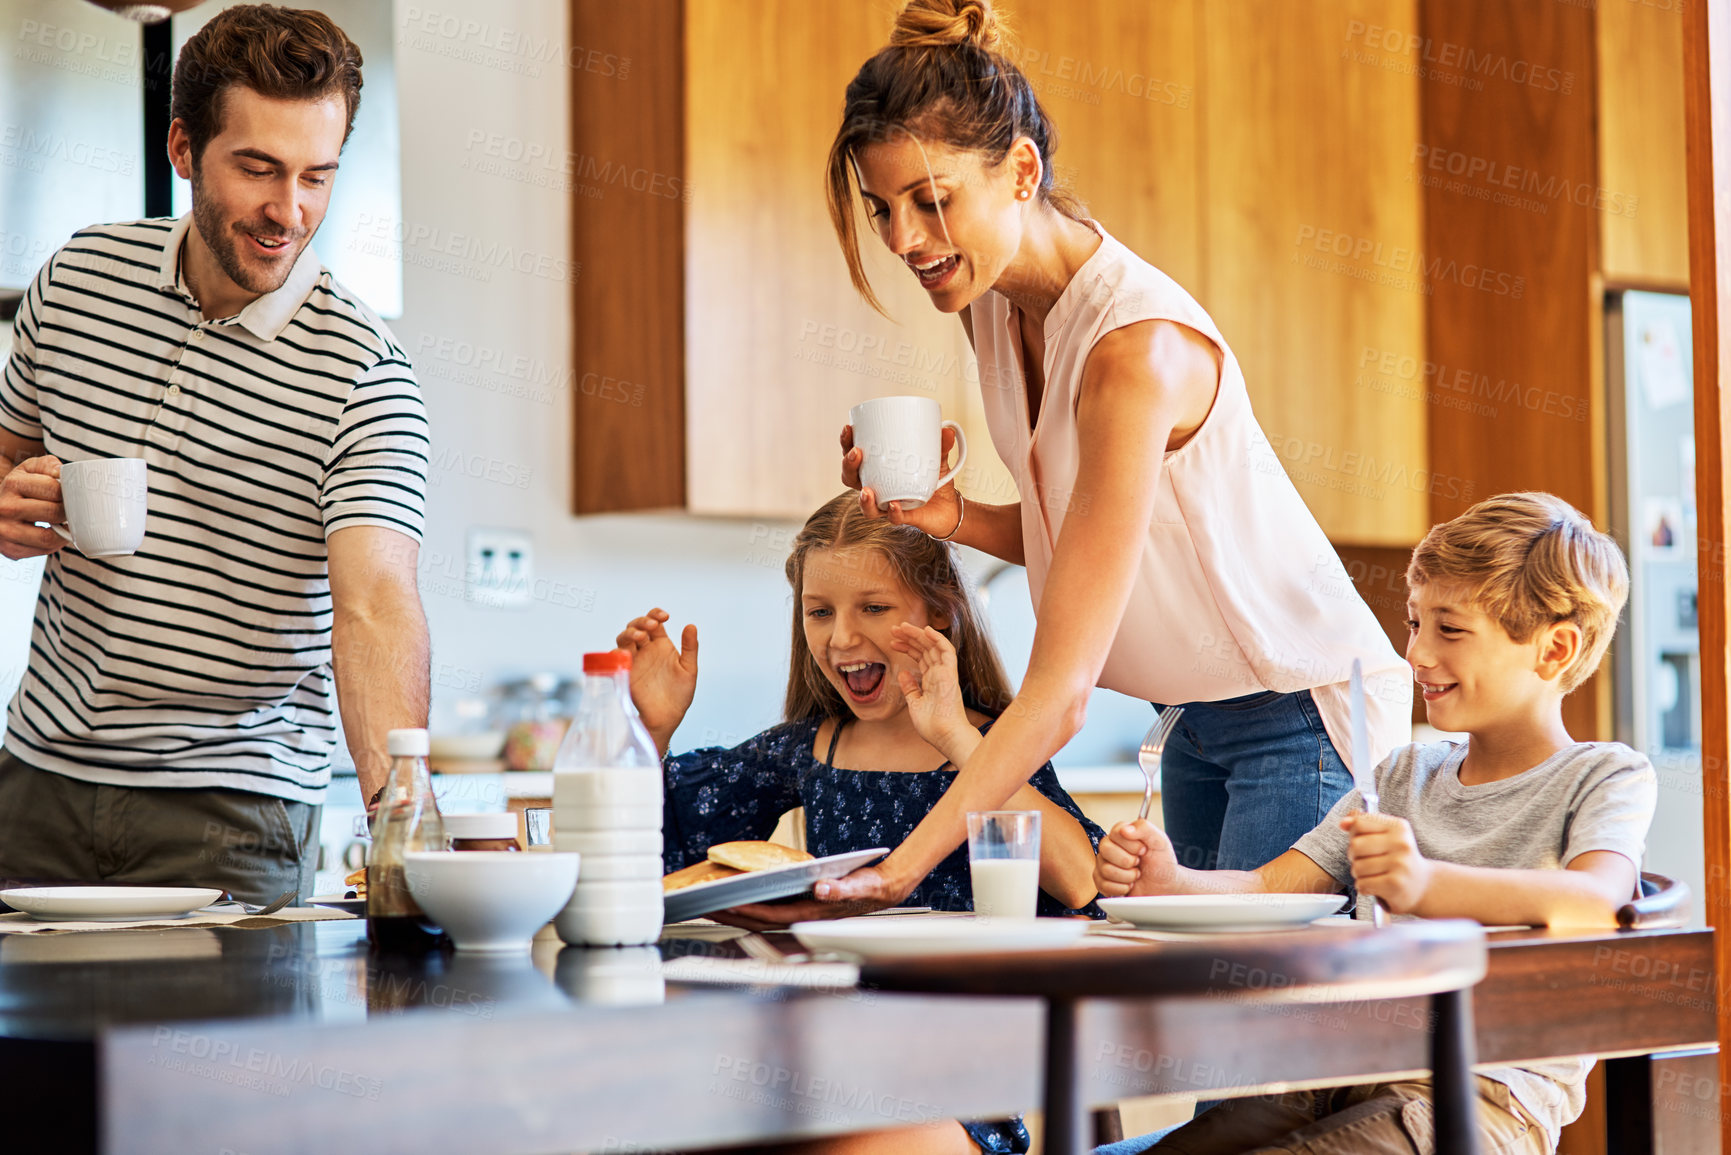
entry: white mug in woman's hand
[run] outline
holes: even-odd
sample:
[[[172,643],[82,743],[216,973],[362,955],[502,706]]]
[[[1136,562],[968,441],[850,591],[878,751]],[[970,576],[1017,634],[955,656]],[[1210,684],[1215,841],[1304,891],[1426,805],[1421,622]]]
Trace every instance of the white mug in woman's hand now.
[[[134,553],[144,538],[147,512],[148,470],[144,458],[115,458],[62,463],[59,477],[68,524],[48,527],[88,557],[124,556]]]
[[[894,396],[865,401],[850,410],[854,446],[863,452],[860,474],[861,486],[873,490],[880,508],[899,501],[904,509],[918,508],[931,498],[932,494],[955,477],[967,458],[966,437],[957,422],[942,419],[939,403],[931,397]],[[942,473],[942,431],[946,426],[955,430],[958,455],[954,467]]]

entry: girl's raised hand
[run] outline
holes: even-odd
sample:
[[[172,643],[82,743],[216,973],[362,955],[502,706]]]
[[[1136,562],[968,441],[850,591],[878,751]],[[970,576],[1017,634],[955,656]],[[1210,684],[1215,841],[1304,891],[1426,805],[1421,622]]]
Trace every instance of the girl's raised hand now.
[[[643,722],[662,754],[666,753],[672,735],[690,707],[695,691],[698,668],[698,639],[696,626],[690,623],[684,627],[681,646],[675,646],[664,627],[670,616],[663,610],[656,608],[627,624],[616,639],[616,647],[633,655],[630,680],[632,697]]]
[[[880,508],[873,490],[862,487],[860,473],[865,451],[855,446],[852,425],[843,427],[840,440],[843,451],[842,481],[846,488],[860,490],[861,509],[870,519],[886,518],[896,525],[911,525],[932,536],[945,537],[957,529],[962,515],[962,507],[953,482],[947,483],[935,492],[927,502],[913,509],[904,509],[898,501]],[[941,430],[941,472],[948,469],[948,461],[955,444],[955,431],[947,427]]]
[[[959,738],[979,736],[969,720],[961,693],[956,649],[944,635],[930,626],[919,628],[905,622],[893,627],[891,646],[914,659],[915,670],[898,669],[897,677],[915,729],[928,743],[949,754]]]

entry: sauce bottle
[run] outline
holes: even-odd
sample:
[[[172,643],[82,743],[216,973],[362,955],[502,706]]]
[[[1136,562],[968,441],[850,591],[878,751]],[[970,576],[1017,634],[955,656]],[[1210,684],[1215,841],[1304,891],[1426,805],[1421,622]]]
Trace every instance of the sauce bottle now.
[[[367,868],[367,907],[368,937],[374,949],[392,953],[417,953],[437,948],[445,937],[415,901],[405,878],[405,855],[413,851],[446,851],[446,835],[432,787],[427,762],[429,739],[426,729],[399,729],[388,732],[387,749],[393,763],[374,819],[371,851]]]

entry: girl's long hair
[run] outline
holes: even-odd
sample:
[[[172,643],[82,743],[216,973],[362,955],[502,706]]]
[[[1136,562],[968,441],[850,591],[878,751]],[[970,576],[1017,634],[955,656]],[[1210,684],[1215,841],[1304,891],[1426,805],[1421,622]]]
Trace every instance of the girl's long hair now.
[[[950,624],[942,632],[956,649],[961,694],[965,705],[995,718],[1007,707],[1013,695],[1005,671],[975,608],[949,543],[937,541],[914,527],[866,517],[860,509],[858,492],[850,491],[837,496],[812,514],[796,537],[785,570],[793,595],[791,658],[783,721],[849,717],[853,712],[827,677],[806,641],[803,624],[803,584],[807,560],[814,550],[863,548],[882,560],[886,574],[898,580],[923,603],[932,619],[946,618]]]
[[[1052,160],[1058,134],[1026,76],[1002,49],[1005,33],[990,0],[909,0],[897,17],[887,45],[863,64],[846,90],[842,121],[833,140],[826,167],[826,196],[829,213],[856,291],[878,312],[885,312],[869,283],[861,256],[856,211],[856,154],[866,146],[902,136],[981,154],[989,167],[1001,163],[1016,140],[1025,136],[1033,140],[1043,164],[1038,199],[1073,219],[1083,219],[1083,207],[1055,182]]]

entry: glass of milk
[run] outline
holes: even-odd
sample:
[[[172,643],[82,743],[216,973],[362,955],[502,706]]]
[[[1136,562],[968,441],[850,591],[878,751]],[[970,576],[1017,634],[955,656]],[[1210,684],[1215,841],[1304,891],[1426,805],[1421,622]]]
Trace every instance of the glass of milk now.
[[[979,917],[1029,919],[1035,917],[1039,884],[1040,820],[1039,811],[985,811],[967,813],[969,853],[975,915]]]

